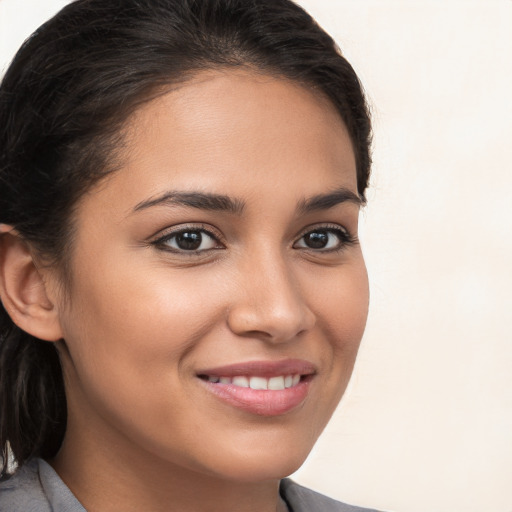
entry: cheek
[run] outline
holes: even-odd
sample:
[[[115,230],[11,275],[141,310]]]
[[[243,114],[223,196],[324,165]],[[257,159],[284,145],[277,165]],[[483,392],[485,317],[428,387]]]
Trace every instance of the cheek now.
[[[311,303],[314,308],[317,321],[316,327],[324,343],[318,343],[317,348],[321,350],[328,377],[323,390],[322,400],[318,405],[318,418],[322,417],[321,409],[333,412],[345,390],[351,375],[365,327],[368,313],[369,297],[368,279],[366,269],[362,255],[335,269],[331,269],[323,275],[316,276],[314,287],[312,280],[309,284]]]
[[[138,442],[160,449],[156,439],[164,443],[172,443],[166,439],[170,424],[175,435],[180,432],[185,440],[188,430],[196,428],[187,395],[189,378],[182,378],[190,372],[190,354],[197,343],[213,330],[224,309],[221,304],[219,288],[213,281],[205,282],[205,276],[170,271],[154,267],[137,273],[133,267],[128,271],[118,264],[117,269],[102,272],[108,279],[91,278],[76,282],[70,310],[64,318],[64,330],[70,358],[66,361],[68,398],[72,400],[71,406],[82,422],[86,417],[89,425],[96,414]]]
[[[358,351],[365,327],[368,313],[369,293],[367,273],[362,257],[352,265],[341,268],[337,279],[329,280],[318,297],[317,308],[317,321],[327,340],[330,353],[330,378],[325,390],[325,398],[329,403],[328,407],[333,412],[345,390],[352,373]]]
[[[213,328],[223,311],[219,288],[215,283],[213,277],[206,281],[204,275],[175,271],[153,265],[140,270],[133,265],[123,265],[121,260],[117,260],[117,266],[104,267],[98,278],[94,272],[83,272],[87,279],[78,277],[74,284],[69,310],[63,318],[63,329],[72,363],[80,382],[96,395],[111,396],[126,406],[131,401],[150,402],[155,400],[158,387],[170,389],[182,373],[187,371],[187,355],[192,347]]]
[[[313,299],[316,317],[321,328],[329,337],[333,350],[349,353],[356,353],[365,328],[368,313],[369,297],[368,279],[365,265],[361,255],[345,266],[340,266],[337,272],[332,272],[324,276],[323,280],[314,287]]]
[[[123,354],[127,356],[131,353],[126,349],[134,350],[136,358],[159,357],[152,351],[160,347],[171,354],[180,352],[186,349],[188,344],[214,321],[219,314],[220,292],[214,281],[214,276],[165,268],[165,266],[151,265],[138,269],[133,265],[122,265],[117,259],[118,263],[115,268],[104,268],[101,279],[89,278],[95,274],[88,272],[84,273],[88,278],[78,283],[72,301],[73,309],[70,313],[69,327],[73,329],[79,323],[86,327],[78,330],[77,335],[87,334],[90,338],[89,343],[102,346],[108,345],[110,353],[117,348],[123,348]]]

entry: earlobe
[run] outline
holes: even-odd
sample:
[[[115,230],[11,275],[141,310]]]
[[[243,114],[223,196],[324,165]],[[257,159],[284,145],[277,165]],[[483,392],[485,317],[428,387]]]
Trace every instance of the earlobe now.
[[[40,339],[48,341],[57,341],[62,337],[57,308],[48,295],[45,281],[34,260],[33,255],[27,242],[10,226],[0,224],[0,297],[4,307],[15,324],[26,332]]]

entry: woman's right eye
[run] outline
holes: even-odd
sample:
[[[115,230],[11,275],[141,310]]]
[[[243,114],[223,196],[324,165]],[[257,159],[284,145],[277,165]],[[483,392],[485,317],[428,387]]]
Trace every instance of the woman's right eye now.
[[[224,247],[214,235],[203,229],[192,229],[188,228],[170,233],[154,241],[152,244],[173,252],[180,252],[197,253],[214,249],[220,249]]]

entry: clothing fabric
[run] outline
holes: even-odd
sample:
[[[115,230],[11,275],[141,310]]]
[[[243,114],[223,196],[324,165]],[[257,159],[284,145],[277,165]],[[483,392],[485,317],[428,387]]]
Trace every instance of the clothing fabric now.
[[[0,483],[0,512],[87,512],[84,508],[48,463],[41,459],[35,459],[24,465],[13,477]],[[376,512],[378,511],[347,505],[336,501],[301,486],[289,479],[281,480],[280,492],[281,496],[287,504],[290,512]]]
[[[345,504],[325,496],[302,486],[289,479],[282,479],[280,487],[280,494],[287,504],[290,512],[380,512],[374,509],[363,508],[356,506]]]

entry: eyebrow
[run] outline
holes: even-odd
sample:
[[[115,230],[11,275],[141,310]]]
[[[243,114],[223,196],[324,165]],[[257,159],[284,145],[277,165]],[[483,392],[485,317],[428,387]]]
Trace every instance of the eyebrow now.
[[[135,212],[159,205],[170,205],[185,206],[205,210],[226,212],[240,215],[245,208],[245,204],[242,200],[230,198],[229,196],[209,193],[197,192],[190,192],[168,191],[160,196],[140,202],[133,210]]]
[[[349,202],[355,204],[359,207],[363,205],[363,200],[357,194],[346,188],[342,187],[329,193],[316,195],[306,199],[301,200],[296,208],[301,214],[311,213],[316,211],[327,210],[345,202]]]
[[[240,199],[218,194],[198,192],[191,192],[169,191],[157,197],[148,199],[137,204],[133,210],[135,212],[155,206],[166,205],[171,206],[175,205],[195,208],[210,211],[220,211],[240,215],[245,210],[245,202]],[[336,206],[342,203],[349,202],[360,206],[364,203],[359,196],[347,188],[343,187],[328,193],[320,194],[299,201],[297,207],[297,211],[302,214],[311,213],[316,211],[327,210]]]

